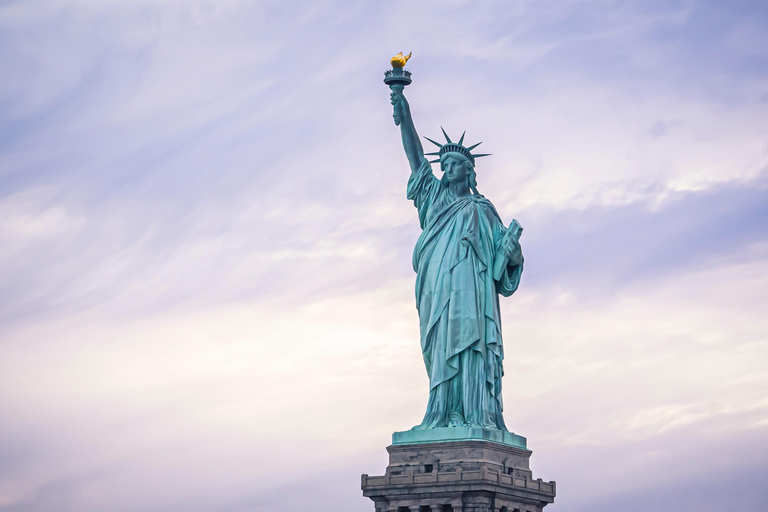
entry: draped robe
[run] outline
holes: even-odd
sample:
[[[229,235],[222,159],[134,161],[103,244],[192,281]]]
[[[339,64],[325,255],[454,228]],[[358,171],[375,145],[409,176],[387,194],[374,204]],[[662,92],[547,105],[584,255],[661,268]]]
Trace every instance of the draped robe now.
[[[475,426],[507,430],[502,415],[501,383],[503,355],[499,295],[509,296],[517,290],[523,266],[507,264],[498,282],[493,277],[494,259],[498,250],[503,252],[502,241],[506,229],[492,203],[479,194],[457,197],[448,189],[447,182],[435,178],[428,162],[424,160],[418,170],[412,173],[407,186],[407,196],[416,206],[422,231],[413,253],[413,267],[416,272],[416,302],[420,320],[421,348],[430,383],[430,395],[424,420],[415,429],[455,426]]]

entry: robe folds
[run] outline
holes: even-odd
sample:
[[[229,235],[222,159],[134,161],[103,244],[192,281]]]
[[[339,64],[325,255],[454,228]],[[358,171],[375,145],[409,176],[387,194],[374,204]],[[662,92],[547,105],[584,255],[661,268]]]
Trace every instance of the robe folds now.
[[[466,197],[455,197],[444,182],[435,177],[425,159],[418,170],[412,173],[407,186],[407,196],[416,206],[422,231],[413,253],[413,267],[417,274],[415,295],[420,321],[421,348],[430,383],[430,395],[424,420],[415,429],[455,426],[475,426],[506,430],[502,414],[501,381],[503,373],[503,352],[499,303],[499,294],[508,296],[515,292],[519,284],[523,265],[507,265],[498,282],[493,277],[494,259],[501,246],[506,229],[492,203],[479,194],[472,194]]]

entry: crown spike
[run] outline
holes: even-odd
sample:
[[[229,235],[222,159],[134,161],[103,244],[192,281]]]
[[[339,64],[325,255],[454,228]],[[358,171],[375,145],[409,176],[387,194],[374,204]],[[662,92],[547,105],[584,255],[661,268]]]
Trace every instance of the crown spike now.
[[[451,139],[448,136],[444,129],[441,126],[442,133],[443,133],[445,138],[448,143],[452,143]]]
[[[434,160],[427,162],[431,164],[432,163],[436,163],[440,162],[440,159],[436,159],[438,160]]]
[[[439,151],[437,152],[424,153],[424,155],[434,156],[436,155],[440,155],[440,153]]]
[[[467,148],[465,148],[469,151],[470,151],[475,148],[481,144],[482,144],[482,141],[478,143],[471,146]]]
[[[493,154],[472,154],[473,158],[485,157],[486,156],[490,156]]]
[[[425,136],[424,137],[424,138],[431,142],[440,148],[442,148],[443,145]]]
[[[466,131],[464,131],[458,143],[460,145],[464,144],[463,143],[464,138],[466,133]]]

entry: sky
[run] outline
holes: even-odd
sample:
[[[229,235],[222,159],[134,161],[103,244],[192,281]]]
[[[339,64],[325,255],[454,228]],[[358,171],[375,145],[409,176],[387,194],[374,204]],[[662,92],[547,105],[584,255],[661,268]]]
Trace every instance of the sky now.
[[[420,423],[426,405],[428,382],[420,351],[411,254],[420,230],[415,208],[404,196],[409,170],[382,77],[393,53],[412,51],[413,83],[406,89],[419,135],[439,138],[440,127],[493,155],[477,161],[478,190],[494,203],[505,223],[519,219],[526,262],[519,291],[501,302],[506,361],[503,388],[506,425],[528,439],[534,476],[558,482],[553,512],[665,511],[742,512],[763,510],[768,497],[768,32],[768,4],[763,1],[474,1],[0,0],[0,512],[168,511],[217,512],[372,511],[373,504],[360,492],[360,474],[383,474],[392,433]]]

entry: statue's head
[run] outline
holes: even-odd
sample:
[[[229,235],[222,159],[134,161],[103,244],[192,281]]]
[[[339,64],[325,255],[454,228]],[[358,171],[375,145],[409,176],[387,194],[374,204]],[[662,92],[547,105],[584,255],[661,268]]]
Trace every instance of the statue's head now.
[[[459,153],[450,152],[441,156],[440,161],[441,169],[444,173],[443,180],[452,183],[456,183],[467,182],[471,188],[477,187],[476,176],[473,163],[463,155]]]
[[[442,128],[441,129],[446,139],[446,144],[440,144],[433,140],[426,137],[425,138],[440,148],[439,151],[431,153],[425,153],[425,155],[435,155],[440,158],[429,163],[440,162],[441,168],[444,172],[443,180],[449,182],[460,182],[467,179],[470,187],[476,194],[476,176],[474,168],[474,162],[476,158],[490,155],[486,154],[472,154],[471,150],[478,146],[480,142],[469,147],[463,146],[464,135],[463,133],[458,143],[453,143]]]

